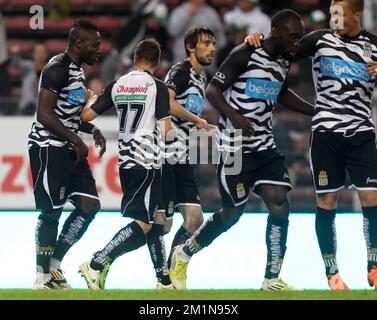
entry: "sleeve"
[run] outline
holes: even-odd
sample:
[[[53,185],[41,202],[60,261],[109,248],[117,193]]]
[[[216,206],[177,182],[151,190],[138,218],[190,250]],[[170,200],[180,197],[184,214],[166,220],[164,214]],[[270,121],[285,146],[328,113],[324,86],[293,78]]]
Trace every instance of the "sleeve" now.
[[[316,51],[317,50],[316,45],[318,41],[322,36],[324,34],[328,31],[326,30],[317,30],[307,34],[301,39],[300,44],[300,49],[298,53],[295,58],[295,60],[299,60],[305,58],[314,56],[314,55]]]
[[[254,49],[255,48],[247,44],[241,44],[231,51],[231,52],[227,57],[211,80],[209,85],[214,85],[218,87],[223,91],[229,88],[236,80],[241,74],[245,72],[251,54]]]
[[[288,81],[288,77],[286,77],[282,86],[281,91],[280,89],[279,95],[277,100],[278,100],[287,92],[288,88],[287,81]]]
[[[42,88],[53,92],[57,94],[61,91],[61,89],[68,85],[68,69],[63,65],[59,63],[54,63],[45,67],[41,74],[41,80],[40,88]]]
[[[157,88],[156,99],[156,106],[155,115],[157,120],[159,120],[170,116],[170,109],[169,94],[167,86],[161,81],[157,80],[155,80]]]
[[[174,69],[173,69],[169,72],[168,77],[165,82],[168,87],[169,88],[173,90],[176,94],[179,94],[185,91],[189,82],[190,78],[189,73],[182,69],[178,68]]]
[[[115,85],[115,80],[114,82],[110,83],[105,89],[103,93],[91,107],[97,114],[101,114],[112,107],[114,105],[111,94],[114,83]]]

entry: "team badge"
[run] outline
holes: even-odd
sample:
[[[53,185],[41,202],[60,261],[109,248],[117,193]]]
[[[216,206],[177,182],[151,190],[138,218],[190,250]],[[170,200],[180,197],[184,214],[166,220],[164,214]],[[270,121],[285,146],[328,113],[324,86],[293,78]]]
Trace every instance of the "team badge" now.
[[[323,170],[319,172],[318,181],[319,186],[327,186],[328,184],[328,175],[326,171]]]
[[[174,201],[169,201],[168,206],[168,213],[171,214],[174,212]]]
[[[373,50],[372,51],[372,47],[371,43],[367,42],[363,44],[363,52],[364,50],[363,56],[369,58],[371,58]]]
[[[240,198],[244,197],[246,194],[245,187],[244,189],[244,184],[242,183],[238,183],[236,186],[237,197]]]
[[[63,200],[64,198],[66,188],[63,186],[62,188],[61,186],[60,193],[60,200]]]

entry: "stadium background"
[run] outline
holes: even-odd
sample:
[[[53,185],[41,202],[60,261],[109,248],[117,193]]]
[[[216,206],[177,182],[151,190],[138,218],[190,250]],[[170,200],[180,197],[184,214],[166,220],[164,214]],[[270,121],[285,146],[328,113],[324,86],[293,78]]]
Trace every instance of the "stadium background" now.
[[[156,74],[163,80],[172,63],[183,57],[183,45],[177,30],[186,30],[177,24],[177,18],[173,19],[174,12],[187,1],[177,0],[155,1],[113,0],[0,0],[0,44],[0,117],[2,121],[21,121],[25,126],[26,134],[32,122],[37,92],[37,82],[41,68],[48,57],[65,50],[66,46],[67,33],[74,19],[78,17],[87,17],[93,20],[99,28],[103,37],[102,46],[103,56],[100,63],[92,67],[85,67],[89,87],[97,93],[101,92],[102,88],[131,68],[133,46],[138,40],[148,36],[154,37],[161,42],[163,51],[161,65]],[[210,7],[217,17],[213,19],[207,18],[208,25],[215,29],[218,44],[216,59],[212,67],[206,69],[206,74],[210,77],[232,47],[243,39],[248,29],[267,33],[269,29],[269,19],[278,9],[291,8],[303,15],[307,31],[327,27],[329,0],[286,0],[282,1],[262,0],[258,1],[214,0],[207,1],[190,0]],[[310,119],[280,107],[275,114],[274,127],[277,146],[284,153],[294,187],[290,194],[292,212],[312,212],[315,208],[315,200],[308,158]],[[20,172],[27,162],[25,157],[23,167],[18,167],[8,159],[11,154],[4,154],[3,148],[1,161],[2,171],[0,175],[2,187],[1,194],[3,207],[5,199],[24,198],[26,193],[18,191],[26,189],[17,185],[26,184],[26,175]],[[204,211],[211,211],[219,208],[221,204],[213,165],[201,165],[196,168]],[[289,87],[310,101],[315,101],[309,60],[291,65]],[[340,196],[340,211],[357,211],[360,207],[351,190],[343,190]],[[29,12],[31,5],[41,5],[44,10],[44,29],[31,29],[29,23],[32,16]],[[376,31],[376,3],[372,0],[366,0],[365,27],[371,31]],[[249,13],[248,26],[237,15],[237,8],[249,2],[254,8]],[[247,211],[265,211],[265,207],[257,196],[251,195]],[[218,115],[209,105],[204,114],[212,123],[216,123]],[[9,189],[9,176],[11,168],[21,181]],[[21,135],[21,132],[7,131],[0,127],[1,138],[13,139],[13,135]],[[9,139],[10,149],[23,153],[26,144],[15,145]],[[12,208],[12,203],[8,201],[4,206]],[[115,138],[112,134],[108,142]],[[109,112],[108,117],[115,113]]]
[[[101,30],[103,56],[99,64],[92,67],[85,66],[89,88],[99,94],[107,84],[132,68],[132,51],[136,42],[148,36],[154,36],[162,45],[162,62],[156,74],[163,79],[172,64],[183,57],[175,49],[179,25],[172,28],[172,18],[174,11],[186,1],[178,0],[155,1],[113,0],[0,0],[0,210],[34,209],[34,200],[26,147],[26,138],[32,123],[36,100],[38,78],[42,67],[49,57],[65,50],[68,31],[75,18],[87,17],[93,20]],[[258,287],[262,278],[265,253],[263,244],[265,216],[256,216],[252,221],[248,214],[239,226],[235,226],[224,238],[215,243],[212,253],[204,256],[192,268],[192,288],[200,288],[206,280],[206,287]],[[207,22],[218,26],[216,33],[218,42],[216,59],[213,66],[206,69],[208,79],[231,48],[244,39],[248,29],[268,34],[270,17],[279,9],[292,8],[303,16],[307,31],[327,27],[329,0],[262,0],[258,1],[216,0],[207,1],[189,0],[193,2],[202,2],[213,10],[217,18]],[[291,212],[302,213],[315,212],[315,198],[308,159],[310,132],[310,121],[307,117],[296,114],[279,106],[274,115],[274,131],[278,147],[284,153],[294,187],[290,194]],[[0,224],[6,232],[1,232],[0,244],[3,249],[0,253],[1,274],[0,287],[30,287],[33,276],[33,233],[37,215],[11,211],[0,215]],[[295,215],[291,222],[291,232],[288,239],[289,253],[287,267],[283,268],[283,277],[298,287],[315,288],[327,288],[326,282],[320,271],[323,267],[314,233],[314,215]],[[101,161],[96,159],[91,137],[84,137],[91,147],[90,160],[99,187],[103,209],[118,210],[121,196],[117,172],[117,120],[114,112],[109,112],[106,117],[99,117],[97,124],[103,130],[108,141],[108,152]],[[339,230],[339,244],[340,264],[344,263],[344,274],[353,288],[366,288],[364,256],[365,252],[361,224],[361,215],[344,215],[337,220],[342,226]],[[108,240],[112,227],[114,232],[125,223],[121,218],[113,216],[105,233],[107,218],[102,215],[97,218],[104,222],[95,225],[81,246],[77,246],[67,260],[67,275],[76,287],[84,287],[83,279],[77,279],[76,271],[77,263]],[[221,206],[214,166],[202,164],[196,167],[204,212],[212,212]],[[289,87],[310,101],[314,103],[314,91],[309,60],[291,65]],[[340,193],[339,212],[360,212],[359,201],[351,190],[345,189]],[[364,23],[366,29],[377,33],[377,0],[366,0]],[[34,4],[44,8],[44,26],[42,30],[30,28],[30,8]],[[229,13],[236,9],[240,2],[254,2],[253,18],[248,19],[249,25],[243,24],[236,11],[233,15]],[[109,284],[111,288],[122,286],[123,261],[114,267]],[[251,194],[247,212],[265,212],[266,208],[257,196]],[[219,269],[220,247],[226,245],[235,256]],[[6,262],[14,253],[27,250],[30,254],[14,267]],[[208,106],[205,111],[205,117],[216,124],[218,115],[212,107]],[[150,271],[150,277],[140,284],[127,283],[132,287],[153,287],[153,275]],[[128,262],[136,258],[142,265],[148,252],[141,252],[137,256],[126,258]],[[218,282],[218,276],[223,275],[224,270],[230,272],[228,283]],[[142,269],[128,273],[129,278],[141,278]],[[177,220],[173,229],[166,239],[169,244],[179,224]],[[307,259],[298,261],[298,252],[310,252]],[[308,278],[302,273],[296,273],[298,262],[306,274],[313,274]],[[20,269],[29,270],[20,277]],[[230,271],[240,267],[237,275]],[[373,100],[373,109],[376,105],[376,95]],[[240,247],[238,243],[246,243],[246,247]],[[348,261],[359,261],[351,266]],[[20,231],[14,236],[16,228]]]

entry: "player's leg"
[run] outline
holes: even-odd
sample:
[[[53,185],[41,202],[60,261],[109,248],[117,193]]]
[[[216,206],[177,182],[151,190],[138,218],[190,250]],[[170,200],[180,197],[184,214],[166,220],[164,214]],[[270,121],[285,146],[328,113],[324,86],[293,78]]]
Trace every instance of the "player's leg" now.
[[[128,252],[138,249],[146,243],[146,234],[152,229],[153,215],[154,210],[157,206],[157,201],[155,201],[153,210],[151,205],[147,205],[154,196],[151,187],[154,178],[156,174],[155,170],[133,169],[120,169],[120,177],[122,189],[124,193],[121,208],[123,216],[133,218],[134,220],[116,233],[116,234],[102,250],[96,252],[91,260],[83,263],[79,266],[79,271],[86,281],[90,289],[104,289],[107,274],[112,263],[120,256]]]
[[[288,172],[284,162],[284,157],[280,154],[273,150],[269,150],[256,155],[255,157],[260,159],[261,165],[254,169],[251,182],[253,191],[261,197],[266,205],[269,212],[266,229],[265,239],[267,250],[267,259],[264,280],[261,289],[277,291],[294,290],[294,288],[288,285],[279,278],[281,268],[285,254],[288,230],[289,204],[287,194],[292,188]]]
[[[289,204],[287,196],[288,189],[287,186],[262,184],[257,186],[258,192],[257,192],[263,199],[269,211],[269,215],[267,220],[267,224],[265,238],[267,249],[267,261],[265,271],[264,284],[261,288],[278,291],[291,289],[285,283],[278,279],[285,255],[289,220],[288,221],[289,211]]]
[[[166,250],[164,236],[165,213],[161,210],[154,210],[158,207],[161,207],[162,198],[161,195],[161,170],[154,170],[154,177],[149,187],[150,196],[148,200],[148,219],[152,226],[151,229],[146,236],[147,245],[149,250],[151,259],[153,264],[157,280],[157,289],[174,289],[170,280],[168,267],[166,257]]]
[[[84,234],[93,220],[96,214],[100,209],[100,203],[95,184],[88,162],[85,159],[85,161],[73,167],[70,173],[71,178],[67,190],[67,197],[73,204],[75,208],[67,218],[59,235],[50,266],[50,272],[53,280],[60,285],[62,289],[67,289],[71,288],[68,284],[62,272],[61,263],[66,254],[70,249]]]
[[[375,133],[370,131],[359,133],[350,139],[350,146],[347,151],[347,168],[352,182],[358,193],[363,213],[363,228],[367,251],[367,259],[368,281],[371,286],[377,287],[377,152],[375,144]]]
[[[247,174],[243,171],[238,175],[226,175],[226,169],[223,162],[220,162],[217,171],[218,178],[223,205],[223,209],[209,217],[194,234],[184,245],[179,245],[173,253],[170,270],[170,275],[173,285],[178,289],[186,289],[186,269],[191,257],[205,247],[209,246],[213,241],[237,222],[242,214],[246,205],[249,193],[250,185]]]
[[[177,231],[174,237],[172,244],[168,261],[169,266],[174,249],[179,245],[184,244],[203,223],[203,218],[202,209],[200,203],[200,199],[198,186],[193,167],[189,164],[178,164],[174,166],[175,185],[176,193],[175,191],[176,202],[175,207],[179,209],[183,217],[183,223]]]
[[[338,191],[344,187],[345,175],[344,142],[342,134],[313,133],[310,151],[311,168],[316,191],[317,198],[316,202],[317,206],[315,224],[316,235],[325,267],[326,274],[330,288],[334,290],[348,290],[348,286],[343,281],[340,277],[337,263],[336,254],[337,245],[336,238],[336,229],[335,220],[337,203]]]
[[[36,257],[36,266],[37,270],[36,275],[36,279],[33,287],[36,289],[54,289],[56,288],[52,282],[51,284],[50,266],[50,262],[55,248],[58,229],[59,219],[62,213],[62,209],[58,209],[54,210],[43,210],[39,216],[35,231]]]
[[[30,161],[34,187],[34,192],[36,208],[41,210],[36,227],[35,233],[36,255],[37,273],[34,288],[55,289],[56,287],[51,281],[51,276],[49,272],[50,261],[55,249],[59,220],[66,198],[65,191],[67,183],[67,169],[69,166],[69,156],[68,151],[62,148],[47,147],[45,148],[37,148],[29,150]],[[68,166],[62,166],[64,162],[68,163]]]
[[[126,253],[137,249],[146,244],[146,234],[151,230],[151,224],[139,220],[135,220],[130,223],[118,231],[102,250],[97,251],[93,256],[92,259],[81,264],[79,268],[79,272],[85,279],[89,289],[99,290],[100,289],[105,289],[106,278],[111,265],[117,258]]]
[[[165,217],[164,213],[160,212],[156,212],[154,218],[154,222],[150,231],[146,234],[147,243],[153,265],[154,267],[157,280],[157,289],[174,289],[170,280],[166,254],[166,250],[164,238],[164,229]]]

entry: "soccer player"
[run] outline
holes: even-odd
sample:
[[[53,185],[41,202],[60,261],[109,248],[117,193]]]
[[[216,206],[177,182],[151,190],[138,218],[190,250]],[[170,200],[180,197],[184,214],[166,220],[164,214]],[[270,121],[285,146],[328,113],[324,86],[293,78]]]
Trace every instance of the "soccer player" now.
[[[165,233],[169,232],[172,226],[174,209],[178,208],[183,217],[183,223],[176,233],[172,243],[168,262],[170,263],[171,256],[176,246],[185,243],[199,227],[203,223],[203,218],[197,181],[189,157],[189,134],[192,129],[203,129],[208,130],[214,128],[206,120],[200,117],[205,105],[205,79],[203,73],[204,67],[210,64],[214,57],[216,43],[214,34],[209,28],[202,26],[190,28],[185,34],[184,43],[187,55],[187,59],[178,62],[169,70],[165,82],[168,86],[172,118],[173,122],[178,129],[179,145],[175,153],[174,163],[165,163],[162,168],[162,192],[163,204],[158,208],[166,213]],[[179,281],[177,289],[184,289],[179,286]]]
[[[104,289],[106,277],[111,264],[118,257],[126,253],[137,249],[147,243],[158,280],[157,289],[174,289],[170,281],[166,258],[163,231],[165,219],[164,213],[156,211],[161,195],[161,133],[164,137],[171,128],[171,119],[169,111],[169,93],[165,84],[152,75],[159,64],[161,51],[159,43],[152,39],[147,39],[140,42],[134,50],[134,65],[135,69],[107,87],[94,105],[84,110],[83,117],[86,121],[90,121],[111,107],[115,106],[119,119],[119,172],[123,195],[121,206],[122,216],[133,218],[132,222],[117,232],[110,242],[101,250],[95,253],[91,261],[84,262],[79,266],[79,271],[85,279],[90,289]]]
[[[277,150],[272,133],[272,113],[277,101],[293,110],[309,115],[314,115],[313,106],[304,101],[287,88],[286,81],[291,58],[299,50],[299,41],[304,33],[303,21],[297,13],[291,10],[282,10],[273,17],[271,23],[271,34],[264,40],[261,49],[244,44],[237,46],[226,59],[210,82],[206,92],[207,99],[221,114],[219,128],[221,148],[223,155],[218,165],[217,172],[223,208],[208,219],[185,244],[177,247],[172,258],[178,274],[185,269],[191,257],[236,223],[242,215],[247,202],[250,189],[262,197],[269,211],[266,231],[267,261],[262,289],[269,290],[285,290],[294,289],[278,278],[285,253],[288,227],[289,203],[287,197],[288,191],[292,188],[287,170],[284,163],[284,158]],[[241,151],[242,159],[242,168],[239,174],[232,174],[232,164],[227,162],[226,156],[238,150],[232,148],[238,138],[242,139]],[[242,130],[242,137],[236,133]]]
[[[339,1],[333,0],[330,7],[332,29],[320,30],[305,35],[301,41],[301,48],[296,58],[313,57],[313,73],[317,96],[314,116],[312,120],[312,135],[310,153],[311,166],[317,197],[317,208],[315,226],[319,245],[324,263],[329,286],[333,290],[350,290],[340,276],[336,256],[336,230],[335,221],[338,193],[344,186],[347,171],[351,179],[352,186],[357,190],[363,211],[363,227],[367,250],[368,283],[377,290],[377,158],[375,129],[371,114],[371,98],[377,73],[377,37],[361,28],[361,18],[364,6],[364,0],[349,0]]]
[[[34,188],[36,208],[41,210],[38,220],[35,233],[37,275],[34,284],[34,289],[66,289],[70,288],[61,270],[61,262],[67,252],[82,236],[100,208],[100,203],[96,189],[95,182],[86,158],[89,150],[86,145],[78,135],[78,130],[93,134],[96,144],[101,147],[100,156],[105,152],[106,142],[100,131],[91,124],[82,122],[81,114],[87,95],[85,76],[81,64],[94,64],[100,55],[100,35],[97,28],[89,20],[81,19],[75,22],[69,32],[68,47],[66,51],[53,57],[44,68],[41,74],[36,115],[28,139],[28,145]],[[66,220],[57,240],[58,225],[63,207],[67,200],[71,201],[75,208]]]

